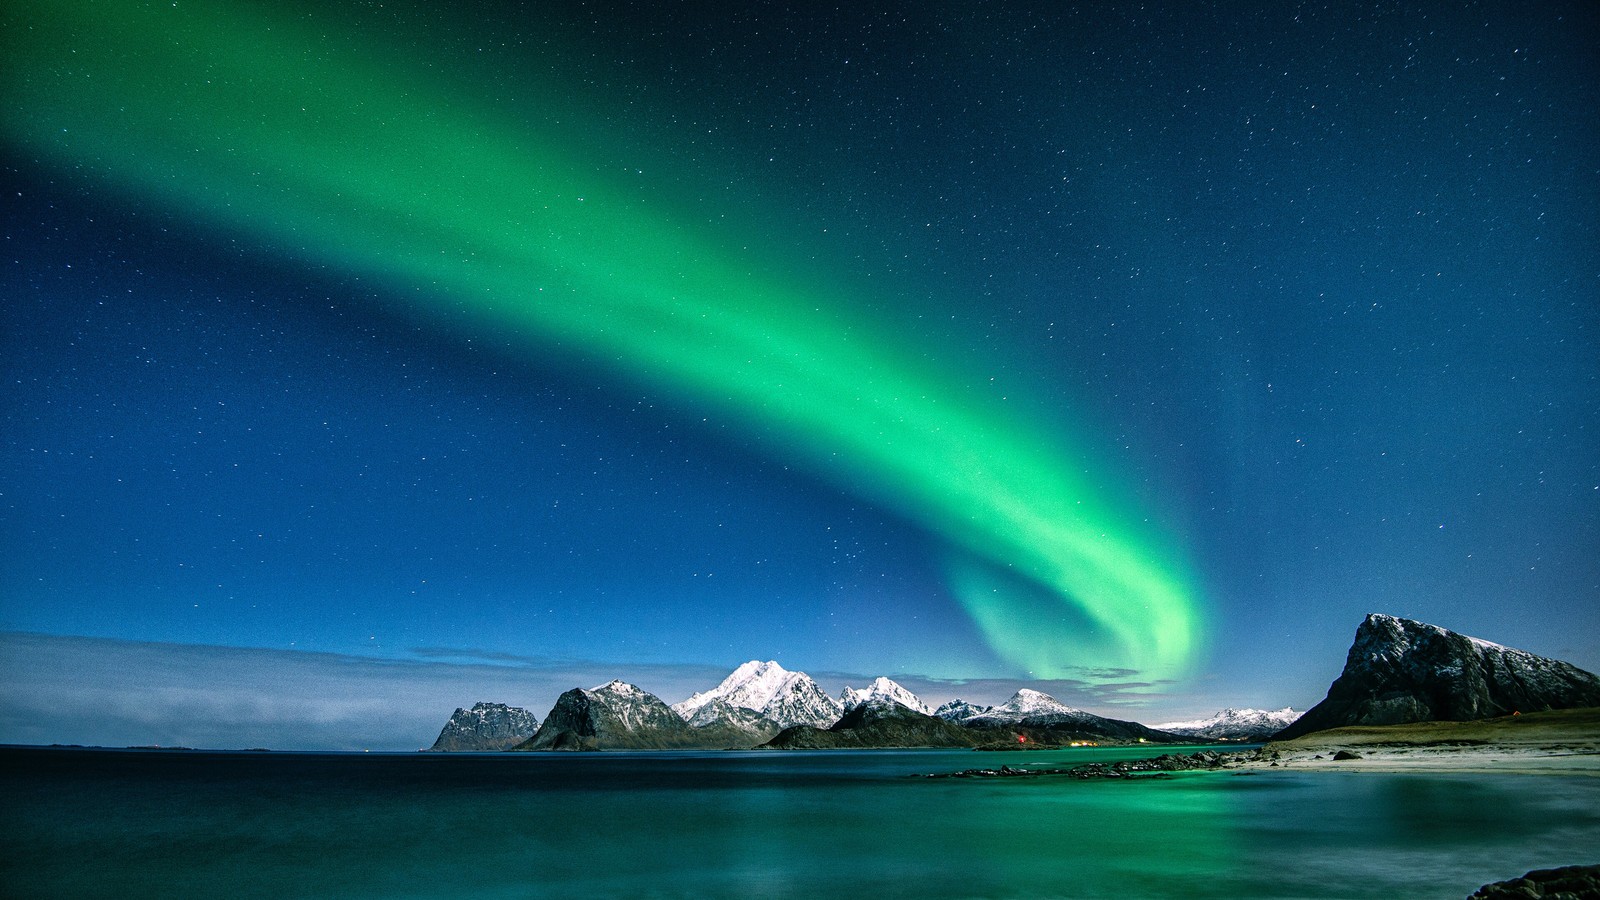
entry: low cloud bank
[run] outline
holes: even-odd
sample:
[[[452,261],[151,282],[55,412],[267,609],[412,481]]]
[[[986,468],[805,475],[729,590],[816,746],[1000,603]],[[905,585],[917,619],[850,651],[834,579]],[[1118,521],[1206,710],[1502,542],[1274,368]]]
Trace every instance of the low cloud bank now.
[[[630,665],[524,658],[473,661],[469,651],[451,652],[451,661],[383,659],[298,651],[174,644],[5,632],[0,640],[0,743],[111,746],[180,746],[213,749],[252,748],[323,750],[413,750],[430,746],[453,709],[481,700],[524,706],[542,718],[562,691],[623,677],[674,701],[717,682],[727,671],[711,666]]]

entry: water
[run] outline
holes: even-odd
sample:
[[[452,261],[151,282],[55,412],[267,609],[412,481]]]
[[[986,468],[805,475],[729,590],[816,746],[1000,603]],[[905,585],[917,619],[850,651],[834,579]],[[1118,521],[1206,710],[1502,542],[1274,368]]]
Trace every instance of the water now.
[[[1049,767],[1138,755],[1137,751],[1088,750],[996,755],[948,751],[878,752],[434,755],[138,752],[0,749],[0,895],[29,897],[804,897],[1436,897],[1463,898],[1480,884],[1546,866],[1595,861],[1600,841],[1600,778],[1199,772],[1147,783],[1081,782],[1059,779],[924,780],[907,775],[1005,763]]]

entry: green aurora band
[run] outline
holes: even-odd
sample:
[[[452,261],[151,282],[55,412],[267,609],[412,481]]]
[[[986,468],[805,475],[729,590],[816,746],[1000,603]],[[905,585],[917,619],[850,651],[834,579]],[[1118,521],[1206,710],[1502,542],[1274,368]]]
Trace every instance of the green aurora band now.
[[[1039,678],[1084,677],[1085,670],[1123,668],[1103,680],[1181,678],[1199,653],[1200,612],[1177,562],[1126,513],[1108,508],[1071,468],[1060,445],[848,310],[850,303],[815,287],[753,273],[751,264],[575,164],[557,135],[498,119],[468,91],[440,88],[438,73],[376,47],[361,35],[335,33],[243,4],[11,0],[5,14],[5,135],[9,144],[53,167],[280,248],[285,254],[381,280],[395,297],[437,318],[515,332],[532,345],[573,349],[592,363],[735,413],[796,461],[918,523],[960,550],[950,568],[951,587],[998,656]]]

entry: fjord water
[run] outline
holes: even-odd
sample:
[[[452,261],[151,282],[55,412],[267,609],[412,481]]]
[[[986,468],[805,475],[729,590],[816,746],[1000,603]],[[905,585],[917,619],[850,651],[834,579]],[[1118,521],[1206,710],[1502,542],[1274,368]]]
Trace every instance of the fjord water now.
[[[11,749],[0,751],[0,894],[36,897],[849,897],[1463,897],[1479,885],[1540,867],[1590,861],[1600,843],[1600,779],[1535,776],[1459,776],[1289,772],[1188,774],[1164,780],[1082,782],[1059,778],[927,780],[910,775],[992,765],[1056,766],[1141,755],[1127,749],[995,754],[939,751],[593,754],[320,754]]]

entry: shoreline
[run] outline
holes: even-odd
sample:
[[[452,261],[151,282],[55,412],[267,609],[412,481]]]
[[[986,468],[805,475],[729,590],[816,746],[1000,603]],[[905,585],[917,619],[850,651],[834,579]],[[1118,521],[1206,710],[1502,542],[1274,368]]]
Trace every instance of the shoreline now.
[[[1384,726],[1359,726],[1331,729],[1280,742],[1270,742],[1254,750],[1209,750],[1112,763],[1088,763],[1065,768],[1026,769],[1003,765],[997,769],[972,769],[924,777],[1068,777],[1080,779],[1127,779],[1165,778],[1181,772],[1256,772],[1293,771],[1451,774],[1554,775],[1600,778],[1600,708],[1540,712],[1471,722],[1431,722]]]

